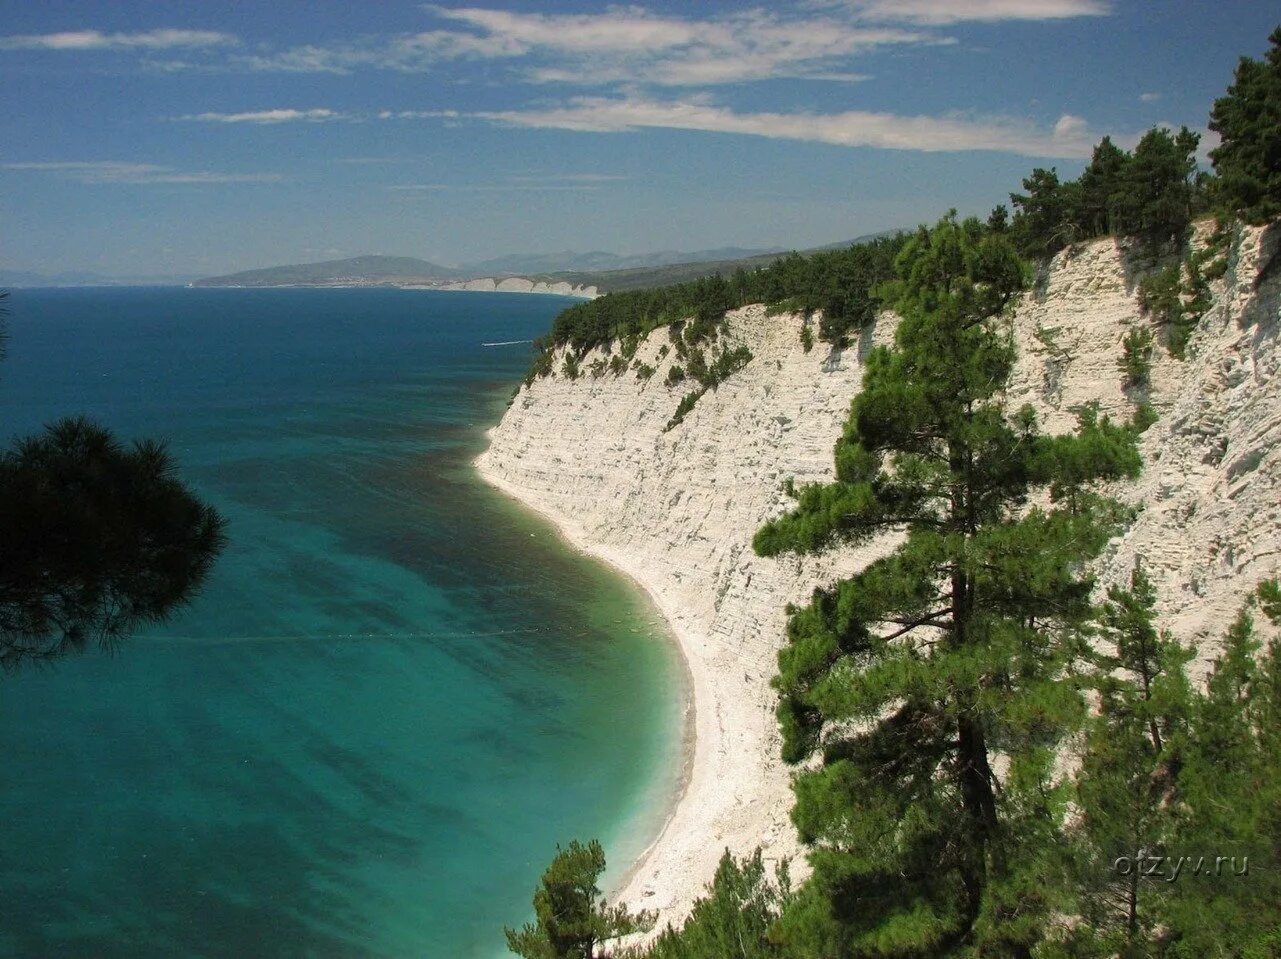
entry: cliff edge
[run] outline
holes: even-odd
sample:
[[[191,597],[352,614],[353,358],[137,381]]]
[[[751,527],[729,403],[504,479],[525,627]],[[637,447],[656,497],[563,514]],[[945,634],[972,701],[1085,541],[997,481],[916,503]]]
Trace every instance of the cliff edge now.
[[[721,335],[729,346],[746,345],[754,359],[703,397],[677,427],[663,431],[689,385],[666,386],[668,332],[657,329],[643,341],[635,358],[657,372],[643,380],[635,373],[541,377],[515,397],[477,464],[485,479],[551,518],[574,544],[618,567],[646,587],[673,626],[691,671],[696,739],[689,781],[666,826],[620,892],[629,905],[660,910],[660,923],[680,920],[703,890],[726,847],[739,856],[761,845],[767,859],[795,856],[799,848],[788,817],[791,801],[788,770],[780,760],[770,681],[784,636],[785,607],[888,550],[890,541],[805,558],[760,559],[749,546],[756,528],[789,506],[782,483],[828,480],[832,475],[832,449],[872,345],[891,341],[894,317],[885,313],[848,348],[803,350],[799,315],[769,316],[762,306],[731,312]],[[1155,347],[1148,388],[1125,388],[1118,365],[1126,332],[1152,322],[1141,313],[1135,292],[1145,266],[1108,238],[1057,255],[1016,307],[1013,324],[1020,361],[1007,393],[1012,407],[1031,402],[1049,432],[1073,428],[1075,406],[1093,401],[1114,418],[1128,419],[1146,401],[1160,417],[1141,437],[1145,474],[1116,493],[1141,509],[1132,526],[1108,546],[1099,572],[1102,582],[1122,582],[1140,555],[1159,592],[1160,625],[1197,644],[1204,662],[1250,588],[1281,570],[1281,382],[1277,344],[1281,307],[1280,230],[1244,229],[1232,242],[1225,274],[1211,285],[1212,300],[1181,361]],[[583,370],[604,356],[598,349],[582,361]]]

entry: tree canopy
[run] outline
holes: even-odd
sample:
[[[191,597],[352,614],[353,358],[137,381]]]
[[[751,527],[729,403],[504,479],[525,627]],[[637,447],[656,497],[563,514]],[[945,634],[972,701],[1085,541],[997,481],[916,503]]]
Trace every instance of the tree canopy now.
[[[1214,102],[1208,127],[1221,136],[1221,143],[1209,153],[1220,179],[1219,194],[1226,207],[1252,224],[1264,224],[1281,215],[1281,26],[1269,36],[1270,47],[1261,61],[1242,57],[1226,94]]]
[[[57,658],[95,643],[108,649],[141,624],[157,621],[194,595],[224,544],[224,522],[214,509],[198,500],[177,477],[173,461],[159,443],[144,441],[126,449],[105,429],[84,419],[69,419],[50,425],[42,434],[22,440],[0,456],[0,626],[0,663],[7,667]]]
[[[634,341],[659,327],[690,320],[698,331],[705,332],[729,310],[753,303],[784,305],[802,312],[822,311],[820,339],[836,344],[871,320],[880,306],[873,290],[892,275],[894,257],[904,241],[898,237],[885,237],[842,249],[803,255],[793,253],[753,272],[738,270],[728,277],[714,275],[679,284],[647,290],[619,291],[568,308],[557,315],[548,338],[538,344],[540,349],[567,346],[580,356],[594,347],[620,341]]]
[[[1151,247],[1182,243],[1195,215],[1208,209],[1210,200],[1204,177],[1198,174],[1194,155],[1200,138],[1185,127],[1176,132],[1156,127],[1144,135],[1132,153],[1119,148],[1106,136],[1095,148],[1090,162],[1077,180],[1061,181],[1055,169],[1036,168],[1022,183],[1025,193],[1009,195],[1016,212],[1012,224],[1015,239],[1023,255],[1035,258],[1048,257],[1073,243],[1110,234],[1133,238]]]
[[[125,448],[108,430],[82,417],[54,422],[38,435],[20,439],[0,456],[0,666],[10,669],[29,663],[48,662],[94,645],[109,650],[139,625],[161,620],[196,593],[225,544],[225,522],[214,508],[204,503],[178,479],[174,463],[161,443],[146,440]]]
[[[593,839],[585,845],[573,839],[564,850],[558,847],[557,853],[543,874],[533,899],[535,921],[517,930],[508,928],[505,932],[510,950],[526,959],[594,959],[597,944],[652,926],[653,917],[647,913],[633,914],[620,905],[611,907],[602,901],[598,882],[606,867],[605,855],[599,842]]]

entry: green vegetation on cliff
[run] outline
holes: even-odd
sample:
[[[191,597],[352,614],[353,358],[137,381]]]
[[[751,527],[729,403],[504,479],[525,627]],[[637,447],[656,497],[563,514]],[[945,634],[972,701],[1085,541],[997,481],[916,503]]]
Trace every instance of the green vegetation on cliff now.
[[[876,285],[892,276],[893,259],[903,241],[901,237],[887,237],[839,250],[825,251],[804,256],[794,253],[751,272],[739,268],[727,278],[717,274],[666,287],[610,293],[595,300],[574,305],[558,315],[544,347],[568,347],[580,355],[597,346],[642,337],[656,328],[691,319],[709,323],[719,320],[729,310],[753,303],[783,304],[800,311],[824,311],[819,337],[830,343],[841,342],[851,330],[857,330],[874,316],[878,302],[874,293]]]

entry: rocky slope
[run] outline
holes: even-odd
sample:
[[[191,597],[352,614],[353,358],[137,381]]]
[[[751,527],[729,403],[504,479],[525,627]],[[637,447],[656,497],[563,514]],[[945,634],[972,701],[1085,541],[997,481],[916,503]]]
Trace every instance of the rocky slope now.
[[[788,507],[781,484],[830,478],[832,444],[860,380],[867,350],[892,338],[893,316],[886,314],[846,351],[802,350],[800,316],[768,316],[761,306],[732,312],[724,336],[751,349],[754,359],[703,399],[677,428],[662,432],[687,387],[663,385],[673,355],[659,356],[669,336],[658,330],[643,343],[637,357],[658,371],[645,381],[634,374],[543,378],[518,394],[477,465],[489,480],[550,517],[574,543],[617,565],[648,589],[671,622],[690,666],[696,743],[688,786],[662,834],[621,890],[625,899],[677,920],[701,891],[725,847],[741,854],[761,844],[770,859],[795,854],[787,770],[779,761],[770,679],[783,635],[785,605],[892,547],[888,541],[808,559],[763,560],[751,554],[750,539],[762,521]],[[1191,341],[1186,362],[1155,350],[1151,386],[1144,396],[1125,391],[1117,364],[1125,331],[1143,322],[1135,297],[1139,271],[1110,239],[1060,254],[1021,301],[1013,320],[1021,361],[1008,393],[1011,404],[1033,403],[1051,431],[1072,428],[1072,407],[1091,400],[1116,417],[1129,418],[1138,401],[1149,401],[1161,417],[1143,436],[1144,476],[1118,493],[1143,508],[1129,531],[1110,545],[1100,570],[1103,581],[1122,580],[1140,555],[1159,589],[1162,623],[1200,644],[1204,658],[1255,582],[1281,569],[1281,384],[1277,343],[1281,272],[1270,268],[1278,234],[1247,229],[1232,247],[1227,274],[1213,284],[1214,302]]]

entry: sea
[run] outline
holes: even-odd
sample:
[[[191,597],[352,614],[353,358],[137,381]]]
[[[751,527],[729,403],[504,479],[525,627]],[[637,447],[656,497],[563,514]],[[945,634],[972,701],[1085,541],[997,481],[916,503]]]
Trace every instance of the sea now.
[[[559,843],[599,837],[609,856],[608,889],[655,835],[678,784],[684,678],[675,649],[648,598],[614,572],[569,549],[547,523],[481,482],[471,464],[529,365],[529,344],[571,300],[552,296],[382,289],[92,288],[12,291],[0,381],[0,441],[8,444],[63,416],[88,415],[126,440],[163,439],[187,482],[228,519],[229,544],[197,598],[162,624],[147,626],[111,654],[98,652],[0,676],[0,955],[20,957],[494,957],[506,954],[503,929],[530,920],[532,891]]]

